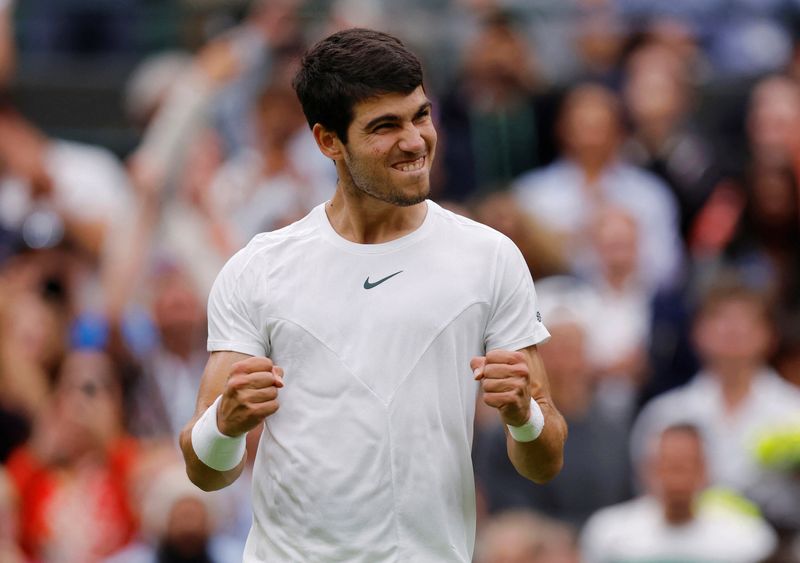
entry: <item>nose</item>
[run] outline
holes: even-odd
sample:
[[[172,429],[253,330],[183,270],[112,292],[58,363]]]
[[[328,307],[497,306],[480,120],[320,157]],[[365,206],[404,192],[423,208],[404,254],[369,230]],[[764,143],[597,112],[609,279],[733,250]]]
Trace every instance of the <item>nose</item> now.
[[[424,152],[426,148],[426,142],[419,127],[412,123],[405,127],[398,145],[401,150],[408,153],[418,154]]]

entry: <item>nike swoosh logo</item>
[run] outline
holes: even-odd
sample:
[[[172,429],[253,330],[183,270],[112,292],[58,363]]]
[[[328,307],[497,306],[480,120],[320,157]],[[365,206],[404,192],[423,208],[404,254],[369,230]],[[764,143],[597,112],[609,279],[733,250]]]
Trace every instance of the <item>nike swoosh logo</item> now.
[[[401,270],[383,278],[375,282],[370,282],[368,276],[363,284],[364,289],[371,289],[377,286],[391,278],[403,272],[402,270]]]

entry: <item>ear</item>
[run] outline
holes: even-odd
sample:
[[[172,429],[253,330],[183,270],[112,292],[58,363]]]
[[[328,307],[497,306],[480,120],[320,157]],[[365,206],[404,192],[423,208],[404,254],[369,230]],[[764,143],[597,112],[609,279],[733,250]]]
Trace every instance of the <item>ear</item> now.
[[[327,157],[335,161],[342,159],[343,146],[336,133],[327,129],[318,122],[312,127],[312,133],[317,144],[321,152]]]

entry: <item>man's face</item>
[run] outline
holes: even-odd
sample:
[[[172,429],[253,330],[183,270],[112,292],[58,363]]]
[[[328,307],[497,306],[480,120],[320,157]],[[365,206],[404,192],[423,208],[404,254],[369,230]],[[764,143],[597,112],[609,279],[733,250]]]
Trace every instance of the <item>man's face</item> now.
[[[695,341],[701,355],[706,362],[745,365],[763,362],[768,353],[771,335],[769,326],[757,304],[746,300],[733,299],[717,305],[698,319],[695,331]]]
[[[659,442],[652,464],[651,487],[663,503],[677,505],[690,505],[693,501],[698,492],[702,490],[706,483],[705,464],[702,444],[696,435],[681,431],[667,431],[659,438]]]
[[[563,116],[560,127],[562,140],[567,151],[575,158],[582,161],[587,160],[607,159],[615,150],[619,141],[619,120],[608,94],[595,91],[587,91],[577,98]]]
[[[348,130],[348,142],[344,145],[343,162],[346,169],[339,180],[347,187],[359,193],[390,204],[401,206],[410,206],[424,201],[430,190],[430,173],[435,151],[437,136],[431,117],[431,105],[421,86],[409,94],[390,93],[360,102],[354,108],[354,118]]]

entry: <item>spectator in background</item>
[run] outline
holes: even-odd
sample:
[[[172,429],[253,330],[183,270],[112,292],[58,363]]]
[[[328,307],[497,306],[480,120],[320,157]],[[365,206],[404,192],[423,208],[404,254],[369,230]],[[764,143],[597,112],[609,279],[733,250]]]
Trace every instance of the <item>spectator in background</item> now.
[[[280,73],[274,69],[287,59],[299,58],[304,48],[303,34],[307,31],[303,26],[302,9],[307,2],[303,0],[256,0],[249,3],[249,11],[242,22],[218,38],[233,46],[238,64],[238,72],[225,83],[216,95],[211,111],[213,124],[220,134],[225,155],[236,154],[259,143],[259,130],[252,116],[261,94]],[[288,84],[290,78],[284,77],[278,82]]]
[[[691,425],[673,425],[652,436],[642,463],[647,487],[647,494],[625,503],[602,509],[592,516],[582,533],[581,544],[583,561],[587,563],[608,563],[631,560],[664,561],[724,561],[728,563],[757,563],[768,557],[776,547],[776,537],[768,525],[755,514],[742,512],[732,501],[727,505],[711,497],[704,501],[702,494],[707,485],[705,459],[700,431]]]
[[[681,22],[687,27],[695,31],[707,52],[715,78],[724,79],[749,78],[780,69],[788,62],[791,52],[791,41],[782,11],[789,5],[782,0],[706,0],[699,2],[692,0],[615,0],[625,17],[635,21],[646,22],[656,21],[666,17]]]
[[[466,49],[462,71],[455,85],[442,99],[440,114],[443,146],[444,186],[438,197],[460,201],[503,189],[520,173],[540,164],[543,151],[547,151],[547,100],[534,95],[540,87],[534,52],[508,15],[494,13],[487,16],[480,30]]]
[[[743,208],[732,237],[722,254],[723,264],[734,269],[748,283],[764,291],[779,313],[779,320],[784,321],[800,313],[800,211],[800,194],[796,177],[788,167],[774,168],[763,166],[752,169],[745,188]]]
[[[136,530],[136,524],[128,496],[128,485],[140,454],[137,444],[123,432],[123,412],[118,376],[106,354],[93,351],[72,351],[65,360],[54,395],[47,408],[40,411],[31,441],[13,452],[6,466],[19,498],[19,523],[20,545],[28,557],[38,560],[55,560],[67,562],[93,561],[116,550],[130,541]]]
[[[497,192],[479,200],[475,207],[474,216],[476,220],[501,232],[513,240],[522,253],[529,268],[537,278],[569,273],[570,263],[565,253],[564,242],[559,234],[540,224],[539,220],[520,209],[511,193],[507,192]]]
[[[40,296],[31,291],[12,292],[8,297],[13,299],[0,306],[0,335],[2,339],[0,346],[0,382],[3,392],[0,404],[8,425],[4,429],[2,460],[8,456],[9,450],[21,437],[26,435],[31,420],[44,407],[48,397],[51,377],[55,362],[59,361],[60,341],[63,327],[54,309]]]
[[[628,26],[609,2],[601,1],[595,2],[581,2],[582,5],[576,16],[575,45],[579,59],[578,80],[596,82],[618,92],[622,79],[622,67],[621,63],[625,44],[628,39]]]
[[[261,94],[254,109],[259,141],[254,146],[242,151],[223,165],[211,183],[208,205],[208,213],[225,246],[223,256],[229,256],[258,233],[271,231],[284,226],[303,216],[315,206],[328,200],[332,195],[336,184],[335,169],[312,143],[301,108],[289,84],[273,84]]]
[[[16,48],[14,38],[13,20],[14,4],[14,0],[0,0],[0,91],[6,90],[16,68]]]
[[[150,265],[154,247],[158,247],[160,254],[189,273],[198,294],[205,300],[215,276],[230,253],[229,233],[221,233],[211,213],[210,185],[225,157],[226,141],[236,147],[240,141],[227,139],[211,126],[216,103],[226,122],[237,122],[242,111],[250,115],[251,106],[241,100],[249,101],[253,80],[260,84],[259,72],[271,69],[273,52],[280,48],[289,31],[282,24],[298,9],[296,0],[253,4],[253,11],[240,26],[210,42],[193,59],[172,55],[146,66],[130,81],[128,106],[133,109],[145,131],[141,144],[129,159],[132,179],[137,189],[138,201],[134,211],[120,227],[112,242],[103,267],[109,314],[114,318],[135,293],[136,284]],[[154,87],[151,79],[158,79],[161,83]],[[239,100],[232,109],[230,99]]]
[[[134,67],[127,79],[122,92],[124,108],[127,117],[138,133],[143,134],[148,126],[152,121],[160,107],[167,101],[171,89],[179,78],[186,73],[192,63],[192,57],[190,53],[179,50],[163,51],[145,58]]]
[[[0,465],[0,561],[7,563],[26,563],[26,559],[19,547],[17,542],[18,538],[17,524],[18,518],[17,494],[4,468]]]
[[[18,232],[28,245],[35,248],[54,247],[64,239],[95,258],[99,255],[111,226],[118,220],[131,201],[131,191],[126,173],[114,155],[104,148],[68,141],[48,138],[13,109],[7,106],[0,111],[0,154],[4,160],[0,174],[0,222],[5,229]]]
[[[137,298],[136,289],[157,259],[176,263],[190,274],[197,291],[204,297],[210,288],[215,273],[224,260],[208,248],[215,248],[205,211],[208,188],[217,169],[224,159],[221,148],[222,142],[215,130],[209,126],[213,102],[223,87],[240,73],[243,65],[236,42],[238,37],[213,40],[192,59],[177,53],[170,53],[145,61],[135,72],[128,85],[126,104],[137,126],[144,129],[142,142],[129,158],[130,177],[136,189],[136,204],[116,230],[104,256],[103,279],[107,295],[106,311],[113,321],[130,300]]]
[[[793,79],[780,75],[773,75],[765,78],[758,82],[751,93],[747,117],[747,132],[752,162],[757,167],[766,166],[772,168],[797,166],[800,153],[800,86]]]
[[[567,525],[534,513],[525,511],[510,511],[493,516],[483,528],[476,541],[475,563],[578,563],[579,558],[574,531]]]
[[[596,295],[596,306],[593,311],[594,322],[590,323],[588,354],[596,372],[598,400],[627,423],[633,415],[639,392],[648,375],[647,353],[650,337],[652,295],[644,281],[645,277],[638,259],[640,243],[639,227],[634,216],[621,207],[610,206],[598,211],[589,231],[598,265],[594,276],[587,281]]]
[[[598,209],[607,204],[619,205],[636,218],[641,240],[639,251],[639,269],[645,276],[644,282],[651,291],[674,282],[681,268],[682,255],[679,234],[679,215],[674,199],[667,186],[656,177],[619,159],[619,148],[622,137],[621,107],[616,96],[604,87],[592,84],[584,84],[572,89],[563,103],[558,122],[558,135],[563,147],[564,157],[543,169],[531,171],[519,177],[514,184],[515,196],[522,209],[533,216],[543,225],[560,234],[564,239],[568,254],[574,257],[573,271],[589,275],[594,267],[588,229]]]
[[[577,280],[564,277],[556,277],[537,280],[540,311],[551,333],[551,339],[538,348],[549,376],[552,398],[566,418],[571,433],[565,445],[565,464],[560,474],[547,484],[535,485],[520,477],[508,461],[503,429],[496,425],[483,431],[476,439],[475,463],[480,488],[484,492],[490,513],[517,508],[529,508],[569,523],[578,529],[596,509],[627,499],[630,493],[630,474],[628,460],[628,424],[615,413],[604,410],[596,394],[596,370],[589,358],[589,348],[597,303],[595,294]]]
[[[768,307],[762,295],[744,286],[727,283],[712,287],[703,300],[696,315],[694,331],[694,341],[702,361],[702,370],[687,384],[657,397],[645,406],[635,424],[632,437],[632,453],[636,464],[644,459],[648,446],[665,427],[681,422],[688,422],[698,427],[707,444],[710,482],[734,489],[759,504],[766,517],[778,525],[796,529],[800,524],[800,483],[787,474],[759,467],[754,451],[758,443],[772,432],[800,421],[800,390],[781,379],[765,362],[773,341],[773,327]]]
[[[693,85],[705,85],[711,80],[712,70],[706,54],[701,43],[702,38],[698,27],[688,20],[668,13],[664,13],[644,23],[643,36],[643,45],[650,46],[656,46],[667,49],[677,57],[688,72],[688,75]]]
[[[782,326],[800,313],[800,294],[797,290],[800,279],[800,189],[798,183],[800,156],[800,86],[784,76],[771,76],[760,81],[752,92],[747,119],[747,128],[750,153],[740,177],[721,183],[716,189],[696,226],[694,255],[699,276],[708,277],[720,269],[732,269],[749,284],[765,292],[776,308]]]
[[[49,266],[54,266],[52,257],[30,252],[13,258],[0,269],[0,384],[4,392],[0,396],[0,463],[5,462],[12,450],[28,438],[33,421],[49,403],[50,389],[64,354],[67,308],[53,293],[61,282],[44,264],[43,260],[49,261]]]
[[[780,342],[774,360],[776,369],[782,377],[799,388],[800,388],[800,318],[795,317],[784,324]]]
[[[626,159],[661,177],[671,189],[679,205],[682,236],[686,239],[696,215],[706,201],[720,174],[711,143],[693,127],[691,79],[686,61],[668,47],[654,42],[639,47],[627,60],[623,99],[632,124],[632,133],[622,149]]]
[[[718,184],[694,226],[690,241],[695,261],[707,261],[717,257],[730,241],[746,204],[747,188],[753,177],[763,172],[777,173],[788,170],[797,178],[800,172],[800,86],[791,79],[780,75],[766,76],[756,84],[750,93],[746,119],[746,151],[740,158],[741,162],[734,170],[731,178]]]
[[[204,493],[189,481],[181,464],[169,463],[159,469],[141,493],[141,518],[142,538],[106,559],[104,563],[236,563],[242,560],[243,545],[221,534],[220,520],[225,516],[223,503],[218,495]]]
[[[198,387],[207,355],[205,348],[206,326],[205,306],[186,273],[174,265],[165,264],[151,277],[152,299],[150,314],[155,325],[147,328],[155,331],[155,338],[145,350],[129,350],[135,357],[137,376],[131,383],[131,399],[129,413],[131,419],[131,429],[136,435],[168,441],[173,447],[181,429],[194,413],[194,395]]]

